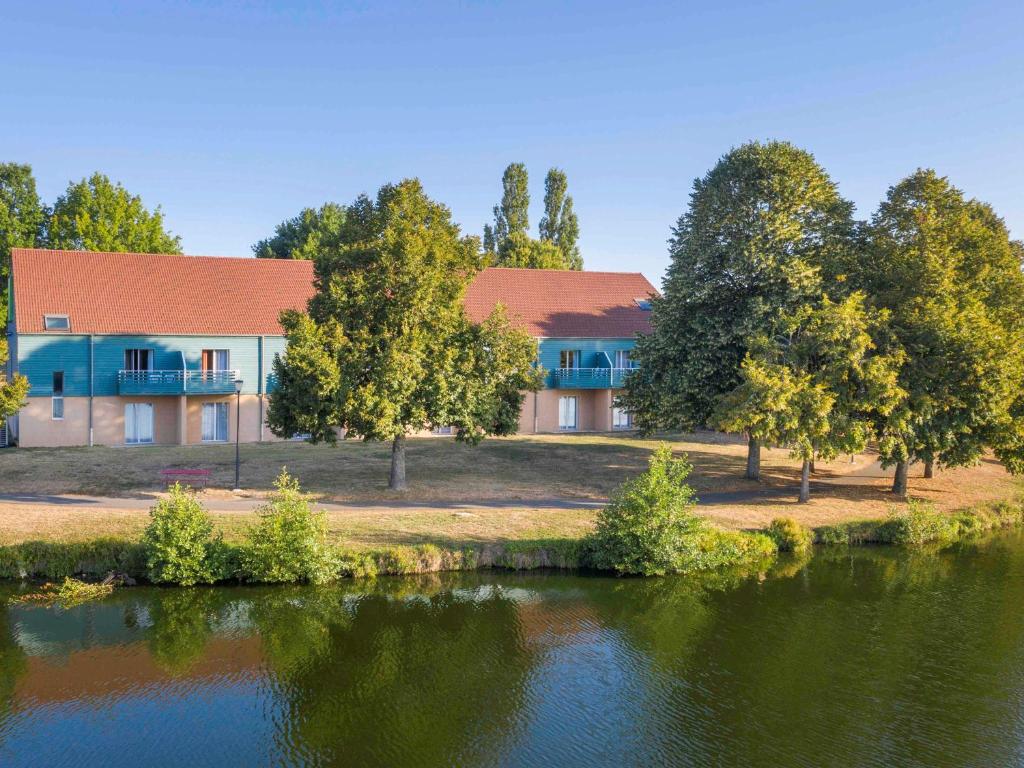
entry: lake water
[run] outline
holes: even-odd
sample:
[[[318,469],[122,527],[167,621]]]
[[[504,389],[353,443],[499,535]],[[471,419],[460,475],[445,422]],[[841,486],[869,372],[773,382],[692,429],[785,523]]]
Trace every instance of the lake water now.
[[[819,553],[807,565],[789,561],[772,573],[728,584],[676,579],[633,580],[556,574],[526,575],[495,573],[396,579],[324,589],[296,588],[124,589],[106,600],[66,610],[23,606],[0,608],[0,766],[335,766],[1024,766],[1024,536],[1015,533],[936,554],[908,554],[877,547]],[[0,587],[4,599],[18,588]]]

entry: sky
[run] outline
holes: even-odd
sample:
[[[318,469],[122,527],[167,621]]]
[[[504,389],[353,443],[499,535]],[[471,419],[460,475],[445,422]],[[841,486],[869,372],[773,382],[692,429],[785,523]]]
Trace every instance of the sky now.
[[[890,186],[919,167],[933,167],[970,195],[991,203],[1017,237],[1024,237],[1024,2],[820,2],[425,2],[293,3],[1,2],[0,160],[31,163],[42,198],[51,203],[69,183],[99,170],[161,210],[188,254],[240,256],[303,207],[351,200],[390,181],[419,176],[430,196],[447,204],[465,232],[480,233],[501,193],[500,176],[508,162],[525,162],[530,173],[532,234],[541,216],[544,174],[552,165],[565,169],[581,227],[581,247],[587,269],[639,271],[660,285],[672,226],[687,206],[691,185],[731,148],[749,140],[786,139],[812,152],[864,218],[869,216]]]

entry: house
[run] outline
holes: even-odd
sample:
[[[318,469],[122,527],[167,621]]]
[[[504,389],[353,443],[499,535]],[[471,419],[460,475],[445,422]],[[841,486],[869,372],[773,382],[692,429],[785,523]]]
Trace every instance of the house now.
[[[31,384],[27,405],[10,421],[10,434],[23,447],[95,445],[185,444],[276,439],[266,425],[267,404],[273,390],[272,361],[287,346],[278,319],[284,309],[304,309],[313,291],[313,264],[306,261],[13,249],[7,333],[9,348],[8,374],[24,374]],[[639,274],[491,268],[483,271],[466,292],[466,310],[473,320],[484,319],[498,302],[506,305],[511,321],[539,339],[539,362],[547,372],[544,390],[525,398],[520,423],[522,433],[629,429],[630,415],[612,407],[612,396],[631,366],[629,355],[635,335],[649,330],[648,298],[655,289]]]

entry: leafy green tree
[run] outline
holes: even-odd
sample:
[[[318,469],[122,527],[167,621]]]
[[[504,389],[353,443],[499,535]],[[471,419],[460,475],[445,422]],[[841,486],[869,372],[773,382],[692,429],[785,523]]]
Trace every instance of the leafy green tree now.
[[[525,234],[516,232],[503,240],[494,261],[494,266],[542,269],[570,269],[570,265],[564,253],[554,242],[534,239]]]
[[[277,226],[273,237],[261,240],[251,248],[256,256],[262,258],[297,259],[313,259],[320,250],[336,243],[345,220],[345,210],[343,206],[329,202],[317,209],[305,208],[296,216],[283,222]]]
[[[544,208],[545,212],[539,224],[540,240],[555,243],[564,255],[569,268],[579,270],[583,267],[582,260],[577,243],[579,236],[579,223],[573,208],[573,199],[567,193],[568,184],[566,174],[558,168],[552,168],[548,172],[545,182]]]
[[[40,242],[45,210],[36,190],[35,180],[30,165],[14,163],[0,163],[0,317],[7,319],[7,289],[10,272],[10,254],[13,247],[36,247]],[[0,341],[5,346],[0,351],[0,364],[6,358],[5,341]]]
[[[906,395],[897,383],[899,359],[877,354],[871,334],[884,323],[887,315],[866,310],[864,295],[857,293],[836,304],[824,297],[818,305],[807,304],[780,318],[773,334],[755,339],[741,366],[741,383],[721,399],[714,421],[726,431],[745,429],[762,443],[787,446],[802,463],[799,502],[808,502],[810,467],[815,455],[830,460],[841,453],[860,453],[874,435],[876,417],[887,418],[901,403]]]
[[[0,366],[0,426],[5,425],[10,417],[16,413],[24,406],[29,389],[28,379],[22,375],[17,375],[8,381],[4,373],[4,369]],[[6,356],[6,347],[2,351]]]
[[[832,276],[834,262],[842,262],[855,234],[851,204],[840,197],[833,182],[809,153],[785,142],[749,143],[727,153],[703,179],[695,180],[688,210],[677,221],[670,244],[671,263],[663,286],[663,297],[653,299],[653,334],[639,338],[634,356],[640,367],[628,379],[620,402],[634,413],[635,423],[644,433],[663,428],[691,428],[709,423],[721,397],[740,385],[744,360],[752,339],[769,333],[778,316],[822,295],[823,276]],[[744,428],[748,438],[747,478],[759,477],[760,441],[753,430]]]
[[[1024,431],[1020,381],[1024,380],[1024,281],[1018,252],[1011,242],[1004,224],[986,204],[964,198],[962,192],[931,170],[919,170],[890,189],[867,229],[866,244],[850,268],[848,282],[868,292],[877,304],[891,313],[889,333],[882,343],[904,355],[898,383],[907,393],[906,407],[895,410],[879,427],[882,463],[896,466],[893,492],[906,494],[908,466],[915,461],[953,466],[973,465],[989,447],[1015,472],[1024,468],[1019,437]]]
[[[140,197],[129,193],[120,183],[114,184],[104,174],[94,173],[90,178],[71,184],[55,203],[46,223],[47,245],[52,248],[97,251],[124,251],[146,253],[180,253],[180,238],[165,231],[163,217],[159,206],[151,212],[145,208]]]
[[[310,300],[307,313],[285,312],[281,318],[288,340],[287,351],[273,363],[278,382],[267,416],[276,435],[309,433],[314,441],[334,442],[342,429],[346,437],[392,442],[391,489],[405,490],[405,438],[408,433],[440,425],[453,425],[459,439],[475,443],[488,434],[505,434],[513,427],[504,416],[521,406],[523,391],[540,388],[539,372],[533,368],[537,343],[522,331],[513,329],[500,311],[480,328],[468,321],[462,302],[465,289],[480,267],[479,240],[461,235],[447,208],[427,197],[417,179],[381,188],[375,201],[363,196],[348,207],[337,245],[324,250],[315,262],[315,296]]]
[[[484,236],[484,244],[489,253],[497,253],[508,236],[518,233],[526,234],[529,228],[528,210],[529,206],[528,173],[524,163],[511,163],[505,169],[502,180],[503,192],[501,202],[493,208],[494,225],[485,227]]]

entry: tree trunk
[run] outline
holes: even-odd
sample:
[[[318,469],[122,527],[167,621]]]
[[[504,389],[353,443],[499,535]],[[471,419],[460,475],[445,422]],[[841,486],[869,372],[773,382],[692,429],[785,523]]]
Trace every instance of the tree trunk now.
[[[394,438],[392,447],[391,468],[390,472],[389,489],[397,491],[404,491],[407,487],[406,482],[405,459],[405,440],[404,435],[399,435]]]
[[[934,475],[934,465],[933,459],[930,458],[925,461],[923,477],[927,479],[932,479]]]
[[[892,492],[898,496],[905,497],[907,493],[908,487],[907,481],[908,475],[908,461],[899,461],[896,465]]]
[[[812,457],[810,461],[809,467],[809,471],[812,473],[816,472],[815,462],[815,458]]]
[[[745,478],[751,480],[758,480],[760,467],[760,444],[754,437],[748,437],[748,453]]]
[[[801,482],[798,503],[808,503],[810,495],[810,488],[809,483],[812,460],[804,459],[802,464],[801,475]]]

